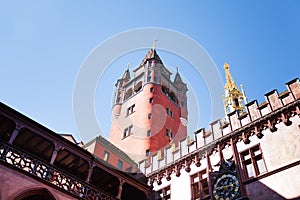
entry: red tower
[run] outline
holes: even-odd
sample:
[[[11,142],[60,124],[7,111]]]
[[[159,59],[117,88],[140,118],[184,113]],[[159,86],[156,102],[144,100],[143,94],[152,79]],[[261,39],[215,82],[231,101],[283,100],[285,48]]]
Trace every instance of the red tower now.
[[[151,153],[163,148],[173,142],[176,142],[187,135],[187,95],[187,86],[182,80],[178,72],[177,72],[173,81],[171,81],[171,73],[164,65],[157,53],[155,49],[150,49],[141,63],[133,72],[133,77],[131,78],[128,68],[121,78],[117,80],[112,111],[112,123],[110,133],[110,141],[126,153],[136,161],[143,159]]]

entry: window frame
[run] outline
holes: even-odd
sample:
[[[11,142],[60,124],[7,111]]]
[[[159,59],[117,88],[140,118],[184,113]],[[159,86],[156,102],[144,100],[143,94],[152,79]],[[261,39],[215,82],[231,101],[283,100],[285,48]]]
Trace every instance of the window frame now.
[[[242,168],[244,173],[244,177],[246,180],[257,177],[268,172],[268,170],[266,164],[260,144],[258,144],[240,152],[240,157],[242,165]],[[253,176],[250,176],[249,173],[247,166],[251,165],[253,172]],[[264,171],[260,172],[261,170],[258,164],[259,161],[262,161],[264,169]],[[256,153],[259,151],[259,152],[257,155]]]
[[[170,140],[174,139],[175,134],[174,134],[170,128],[166,128],[165,131],[165,137],[169,138]]]
[[[170,138],[171,132],[172,131],[168,128],[164,129],[167,130],[165,132],[165,136],[169,138]]]
[[[150,149],[146,149],[145,154],[147,158],[150,154]]]
[[[120,170],[122,170],[124,166],[124,162],[122,160],[118,159],[118,164],[117,168]]]
[[[194,200],[198,200],[202,199],[203,200],[210,199],[208,177],[206,169],[205,169],[191,175],[190,176],[190,181],[191,195],[191,199]],[[199,193],[195,194],[195,189],[193,188],[198,188],[199,192]],[[194,180],[197,179],[197,181]],[[205,188],[204,186],[205,184]]]
[[[151,135],[151,130],[147,130],[147,137],[150,137]]]
[[[110,157],[110,153],[108,151],[104,150],[103,156],[103,160],[107,162],[109,161]]]
[[[166,113],[169,117],[174,118],[174,113],[168,106],[166,109]]]
[[[134,113],[135,112],[134,107],[135,109],[135,104],[131,105],[131,106],[127,108],[127,111],[126,116],[128,116]]]
[[[170,200],[171,198],[171,185],[169,185],[156,191],[155,200]],[[160,195],[161,194],[163,195]]]
[[[131,135],[132,133],[133,125],[129,125],[131,126],[126,127],[123,132],[123,139]]]
[[[152,104],[153,104],[154,100],[154,98],[152,97],[150,98],[149,99],[149,103]]]

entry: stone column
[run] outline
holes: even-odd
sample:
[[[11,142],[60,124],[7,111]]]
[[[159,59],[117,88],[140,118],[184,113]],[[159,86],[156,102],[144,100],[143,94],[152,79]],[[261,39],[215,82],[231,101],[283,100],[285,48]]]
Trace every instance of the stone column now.
[[[88,174],[86,180],[86,182],[90,183],[90,179],[92,174],[94,165],[94,161],[92,160],[90,164]]]
[[[207,150],[206,152],[207,167],[206,172],[207,170],[207,180],[209,188],[209,193],[210,197],[213,197],[212,187],[211,172],[212,171],[211,164],[210,160],[209,153]]]
[[[60,145],[56,143],[54,143],[55,147],[55,148],[53,152],[51,158],[50,163],[52,166],[57,156],[58,151],[61,149],[61,145]]]
[[[233,157],[237,168],[238,173],[237,174],[239,179],[241,191],[241,195],[244,196],[246,196],[246,189],[243,183],[243,171],[241,167],[241,163],[239,158],[239,154],[237,149],[236,144],[237,141],[232,138],[231,137],[230,141],[233,153]]]
[[[123,186],[124,182],[122,179],[119,179],[120,183],[118,191],[117,199],[120,200],[122,195]]]
[[[221,164],[223,161],[224,163],[224,158],[221,145],[219,143],[218,148],[219,156]]]

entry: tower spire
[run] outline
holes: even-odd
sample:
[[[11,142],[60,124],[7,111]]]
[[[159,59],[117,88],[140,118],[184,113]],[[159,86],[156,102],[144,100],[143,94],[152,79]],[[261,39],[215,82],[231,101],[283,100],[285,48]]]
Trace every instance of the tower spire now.
[[[159,41],[155,39],[154,38],[153,43],[152,49],[155,50],[157,45],[157,41]]]
[[[231,75],[229,67],[229,64],[225,62],[224,65],[225,74],[226,78],[225,90],[231,90],[235,88],[237,89],[238,88],[234,81],[232,76]]]
[[[225,114],[227,114],[234,111],[237,111],[241,113],[245,111],[244,108],[244,104],[248,103],[247,102],[247,100],[242,84],[241,87],[242,93],[239,89],[232,76],[230,72],[230,66],[229,64],[225,62],[224,65],[225,74],[226,78],[226,83],[224,87],[225,91],[225,97],[223,98],[224,104]]]

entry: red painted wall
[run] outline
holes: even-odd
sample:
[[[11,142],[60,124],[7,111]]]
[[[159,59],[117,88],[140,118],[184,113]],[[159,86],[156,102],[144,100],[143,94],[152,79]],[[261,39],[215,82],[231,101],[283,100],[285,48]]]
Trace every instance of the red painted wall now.
[[[167,146],[171,142],[180,140],[187,135],[187,128],[181,124],[180,116],[187,119],[187,112],[182,110],[161,91],[161,86],[156,84],[145,84],[143,90],[133,96],[122,104],[121,112],[119,118],[112,121],[110,136],[110,141],[125,152],[132,156],[139,158],[145,157],[147,148],[153,153],[154,152]],[[123,124],[130,125],[130,122],[133,126],[132,135],[123,139],[123,128],[127,126]],[[127,108],[135,103],[135,112],[126,117]],[[166,136],[166,128],[170,129],[170,131],[174,133],[174,141],[170,140],[170,138]],[[168,108],[172,111],[174,116],[173,118],[167,115],[166,108]],[[147,130],[151,130],[151,136],[147,138]],[[152,118],[148,120],[148,114],[152,112]],[[148,100],[153,97],[153,101],[151,104]],[[153,86],[153,92],[149,91]],[[117,105],[117,109],[119,109],[119,105]]]

